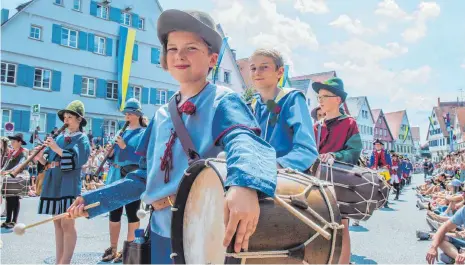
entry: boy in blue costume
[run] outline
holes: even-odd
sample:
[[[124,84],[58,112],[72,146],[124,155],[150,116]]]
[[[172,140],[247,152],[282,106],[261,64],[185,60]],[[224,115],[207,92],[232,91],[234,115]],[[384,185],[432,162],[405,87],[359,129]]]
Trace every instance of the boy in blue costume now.
[[[254,97],[251,103],[251,107],[255,117],[259,122],[261,130],[261,137],[276,149],[278,168],[291,168],[303,172],[307,171],[315,161],[318,155],[313,130],[313,123],[309,115],[309,111],[304,93],[300,90],[285,88],[279,88],[278,83],[284,72],[284,63],[281,55],[277,50],[259,49],[253,53],[249,61],[250,67],[250,74],[254,87],[258,92]]]
[[[168,71],[180,84],[180,91],[170,100],[176,100],[179,112],[195,147],[202,158],[216,157],[221,151],[225,151],[228,173],[224,184],[227,190],[225,197],[225,221],[226,227],[224,245],[228,246],[235,233],[234,251],[248,250],[248,239],[254,232],[258,223],[260,209],[257,199],[262,196],[273,196],[276,188],[276,154],[273,148],[259,137],[259,126],[240,96],[229,89],[211,84],[206,81],[208,73],[216,64],[222,41],[220,34],[216,30],[216,24],[208,14],[196,11],[165,10],[158,19],[158,37],[163,47],[162,67]],[[115,209],[140,198],[155,209],[151,221],[151,229],[152,263],[161,264],[171,263],[170,255],[171,251],[170,235],[171,219],[170,203],[188,165],[188,159],[174,131],[174,126],[166,104],[157,110],[142,139],[137,152],[146,157],[147,170],[138,170],[127,175],[125,179],[118,181],[98,190],[86,194],[77,200],[68,211],[72,218],[83,216],[93,217]],[[93,203],[100,201],[100,206],[84,212],[84,205]]]
[[[114,151],[110,154],[109,159],[111,166],[106,181],[107,186],[125,177],[128,173],[137,169],[141,157],[135,151],[145,131],[147,125],[143,120],[142,108],[140,103],[136,98],[131,98],[126,103],[123,112],[125,115],[125,121],[129,123],[124,133],[116,137]],[[109,219],[110,241],[110,247],[105,250],[101,260],[104,262],[112,261],[115,263],[122,262],[122,252],[117,252],[118,241],[121,228],[121,219],[123,212],[123,207],[121,207],[110,212]],[[132,242],[135,238],[135,230],[139,228],[140,222],[137,213],[140,207],[140,200],[137,200],[124,206],[128,222],[127,241]]]
[[[77,197],[81,195],[81,168],[87,161],[90,155],[91,146],[87,136],[82,132],[87,123],[84,117],[85,113],[85,108],[81,101],[76,100],[70,103],[67,108],[59,111],[58,115],[61,121],[68,125],[65,133],[58,136],[55,141],[51,136],[47,138],[44,144],[47,148],[44,149],[34,158],[45,166],[45,173],[40,200],[38,213],[48,215],[58,215],[64,213]],[[73,254],[77,239],[77,235],[74,220],[61,219],[54,221],[56,241],[56,264],[69,264]],[[48,155],[46,160],[44,157],[44,153]],[[38,146],[34,149],[38,149],[42,146]]]

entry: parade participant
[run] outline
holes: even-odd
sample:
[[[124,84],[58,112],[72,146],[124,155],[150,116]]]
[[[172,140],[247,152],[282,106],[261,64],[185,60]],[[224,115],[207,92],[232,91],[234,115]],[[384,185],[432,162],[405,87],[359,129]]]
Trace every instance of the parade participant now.
[[[313,124],[308,115],[309,112],[304,93],[300,90],[285,88],[279,88],[278,83],[284,72],[284,62],[282,56],[278,51],[271,49],[258,49],[252,55],[249,60],[250,68],[250,74],[254,87],[258,93],[254,95],[251,104],[251,109],[261,128],[261,137],[271,145],[276,151],[278,168],[290,168],[304,172],[308,170],[315,161],[318,155],[313,132]]]
[[[384,171],[377,173],[383,176],[386,181],[389,181],[391,177],[389,171],[391,169],[392,163],[390,154],[384,149],[384,144],[380,139],[376,139],[373,144],[375,148],[370,158],[370,162],[369,167],[373,169],[374,170],[378,170],[385,169],[388,171]],[[385,208],[389,208],[388,203],[388,197],[384,206]]]
[[[34,158],[42,164],[46,166],[39,206],[38,213],[48,215],[57,215],[66,212],[66,210],[81,193],[81,179],[80,174],[81,168],[87,161],[90,155],[91,147],[87,136],[81,132],[87,123],[84,117],[85,111],[83,103],[77,100],[70,103],[66,108],[59,111],[58,115],[61,121],[68,125],[67,129],[65,133],[57,136],[56,141],[51,137],[47,138],[44,144],[47,148],[44,149]],[[77,240],[77,236],[75,226],[75,220],[63,219],[54,221],[56,246],[56,264],[69,264],[71,260]],[[47,159],[44,158],[44,154],[47,154]],[[39,145],[36,149],[40,149]]]
[[[21,164],[25,161],[27,157],[27,153],[22,146],[27,144],[23,139],[23,134],[19,133],[13,136],[8,136],[8,138],[11,142],[12,149],[9,153],[6,160],[5,164],[1,171],[2,178],[6,176],[12,172]],[[16,196],[8,196],[5,198],[6,204],[6,219],[4,223],[2,223],[1,227],[11,229],[16,225],[19,214],[20,208],[20,195]]]
[[[137,169],[139,164],[140,156],[134,153],[147,125],[142,118],[142,108],[140,103],[137,99],[131,98],[126,103],[123,112],[125,116],[125,121],[130,123],[126,130],[116,137],[116,145],[113,150],[109,155],[109,162],[111,162],[111,174],[107,175],[107,184],[113,183],[125,177],[128,173]],[[110,241],[110,247],[104,251],[104,255],[102,257],[102,261],[107,262],[112,260],[117,263],[122,261],[122,252],[117,252],[118,241],[121,228],[121,219],[123,212],[123,206],[110,212],[109,219]],[[139,228],[140,221],[136,214],[140,207],[140,200],[137,200],[124,206],[126,210],[126,215],[128,220],[127,241],[132,242],[135,238],[135,230]]]
[[[358,162],[362,149],[362,142],[355,119],[351,117],[341,113],[340,107],[347,97],[347,93],[345,92],[342,80],[338,78],[332,78],[323,83],[317,82],[312,83],[313,90],[318,94],[317,98],[321,108],[326,115],[321,124],[319,123],[314,126],[314,132],[317,139],[317,145],[319,149],[320,157],[321,162],[325,163],[334,159],[338,161],[354,164]],[[351,255],[350,248],[349,219],[343,219],[342,224],[344,225],[341,256],[339,262],[341,264],[349,264]]]
[[[392,164],[390,172],[391,176],[391,185],[393,185],[396,193],[395,201],[399,199],[400,190],[400,186],[401,180],[398,173],[399,167],[399,157],[398,155],[394,153],[392,156]]]
[[[153,264],[164,264],[171,263],[171,211],[170,207],[179,184],[188,166],[188,162],[199,158],[214,158],[222,151],[226,152],[227,176],[224,182],[226,191],[224,213],[225,231],[224,246],[228,246],[235,235],[234,252],[248,249],[248,240],[254,232],[258,222],[260,210],[258,198],[274,195],[277,179],[277,164],[275,150],[259,136],[260,127],[251,112],[238,94],[227,88],[208,83],[207,77],[212,68],[216,65],[222,41],[220,34],[216,31],[216,24],[208,14],[198,11],[165,10],[158,19],[158,36],[163,48],[162,65],[180,84],[180,90],[168,103],[157,110],[144,135],[137,151],[147,158],[145,170],[141,169],[130,173],[123,179],[106,186],[96,191],[85,194],[72,205],[68,211],[72,218],[83,216],[93,217],[118,208],[140,198],[147,204],[151,204],[154,210],[151,220],[151,258]],[[190,150],[188,158],[174,129],[185,126],[196,150]],[[174,124],[168,106],[174,103],[178,106],[177,114],[182,118],[182,124]],[[84,211],[84,205],[100,202],[99,207]]]
[[[315,123],[319,121],[324,118],[325,114],[321,108],[322,107],[318,106],[312,110],[311,113],[311,117],[313,118],[314,122]]]
[[[9,143],[10,142],[8,138],[6,137],[1,137],[0,140],[0,168],[3,168],[8,159],[8,156],[10,152]],[[6,217],[6,204],[4,207],[4,211],[2,212],[1,217]],[[0,178],[0,188],[4,179]],[[2,196],[0,196],[0,206],[2,203]]]
[[[411,181],[411,179],[413,172],[414,169],[412,163],[411,163],[409,158],[406,158],[406,162],[404,174],[405,174],[406,182],[407,185],[410,185]]]

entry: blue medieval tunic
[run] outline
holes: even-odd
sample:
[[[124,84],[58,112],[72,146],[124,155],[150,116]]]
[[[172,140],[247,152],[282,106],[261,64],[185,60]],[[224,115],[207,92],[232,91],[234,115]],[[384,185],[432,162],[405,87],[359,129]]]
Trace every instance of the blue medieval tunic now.
[[[56,139],[56,144],[63,149],[62,158],[48,147],[43,154],[47,154],[47,163],[59,161],[60,165],[53,168],[48,169],[45,173],[38,211],[39,214],[55,215],[64,213],[73,202],[75,198],[81,194],[81,168],[88,160],[91,151],[91,147],[87,136],[80,132],[70,134],[59,135]]]
[[[189,115],[182,113],[182,119],[196,149],[202,158],[215,158],[222,151],[226,151],[227,175],[224,185],[226,189],[232,186],[239,186],[251,188],[257,190],[260,196],[274,196],[277,180],[276,155],[274,149],[259,136],[259,126],[245,103],[238,94],[227,88],[208,83],[201,92],[188,100],[196,106],[195,114]],[[164,183],[165,171],[161,169],[161,162],[174,127],[166,104],[157,110],[144,135],[137,151],[146,158],[146,171],[143,168],[130,173],[123,179],[98,190],[92,191],[83,195],[86,205],[99,201],[101,206],[88,210],[89,218],[111,211],[141,198],[147,205],[176,193],[179,184],[188,166],[188,159],[177,137],[172,147],[173,167],[170,173],[170,179],[168,183]],[[153,213],[151,221],[151,231],[164,238],[171,238],[171,211],[168,207]]]
[[[267,102],[263,102],[260,95],[256,94],[252,100],[251,107],[255,117],[260,124],[261,132],[261,137],[271,145],[276,151],[278,165],[284,168],[290,168],[304,172],[312,166],[318,156],[313,127],[313,122],[309,114],[310,113],[306,102],[305,96],[302,91],[286,88],[282,88],[274,100],[274,107],[267,106]]]
[[[138,165],[140,160],[140,155],[136,154],[136,149],[139,143],[141,138],[144,134],[145,128],[141,127],[134,130],[127,130],[123,133],[122,138],[126,144],[126,148],[122,149],[116,144],[114,149],[114,153],[113,158],[108,160],[112,163],[111,164],[106,180],[107,185],[112,183],[121,179],[121,172],[120,168],[129,165],[134,164]],[[116,164],[119,167],[115,167]]]

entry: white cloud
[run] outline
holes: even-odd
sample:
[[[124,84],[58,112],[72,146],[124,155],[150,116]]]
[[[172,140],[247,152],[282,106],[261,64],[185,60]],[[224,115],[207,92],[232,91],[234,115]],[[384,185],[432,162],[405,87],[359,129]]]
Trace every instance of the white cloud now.
[[[325,0],[296,0],[294,7],[296,9],[303,13],[308,13],[323,14],[329,12],[329,9],[327,5]]]
[[[460,67],[465,69],[465,59],[462,64],[461,63]]]
[[[330,26],[337,28],[341,28],[352,34],[359,35],[373,33],[373,30],[364,27],[361,22],[360,20],[351,18],[347,15],[343,14],[344,15],[341,15],[335,20],[329,23]]]
[[[217,21],[221,24],[226,34],[232,37],[231,46],[239,50],[252,50],[256,48],[274,48],[280,51],[285,58],[286,63],[290,65],[292,70],[292,54],[294,49],[298,48],[302,48],[310,50],[317,50],[319,45],[316,37],[312,30],[311,26],[297,18],[291,18],[278,13],[276,4],[272,0],[246,1],[233,0],[233,1],[214,0],[215,7],[212,13]],[[260,12],[255,11],[260,10]]]
[[[411,19],[411,18],[405,11],[400,8],[394,0],[385,0],[379,3],[378,2],[378,7],[375,11],[375,14],[381,15],[397,19]]]
[[[401,35],[406,42],[413,43],[426,36],[427,30],[427,22],[435,17],[439,16],[440,12],[440,6],[435,2],[421,2],[418,6],[417,10],[409,14],[400,8],[398,4],[393,0],[385,0],[378,4],[378,8],[375,10],[375,14],[381,15],[395,19],[399,21],[408,21],[412,23]]]

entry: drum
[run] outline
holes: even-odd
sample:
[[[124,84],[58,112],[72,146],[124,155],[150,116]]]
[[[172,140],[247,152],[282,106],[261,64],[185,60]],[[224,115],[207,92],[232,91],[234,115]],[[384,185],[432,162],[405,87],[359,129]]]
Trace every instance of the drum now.
[[[25,171],[21,172],[23,173],[17,175],[15,178],[8,176],[3,177],[2,190],[2,195],[6,197],[17,196],[26,196],[28,195],[29,185],[28,186],[29,178],[29,172]]]
[[[171,256],[176,264],[293,264],[305,262],[311,264],[334,264],[338,262],[341,251],[342,233],[341,217],[331,184],[307,175],[290,170],[279,170],[277,176],[276,198],[264,198],[259,200],[260,212],[260,218],[255,232],[250,238],[248,252],[233,253],[234,238],[229,248],[223,248],[223,241],[225,233],[224,216],[224,207],[225,199],[223,182],[227,175],[227,166],[225,160],[215,159],[195,161],[187,170],[178,188],[177,195],[172,208],[172,215],[171,238],[173,252]]]
[[[369,219],[374,211],[378,208],[378,200],[382,198],[386,191],[381,189],[383,188],[383,182],[376,172],[370,169],[346,163],[336,161],[331,165],[325,163],[321,163],[317,166],[315,175],[320,179],[333,183],[341,214],[346,218],[365,221]]]

